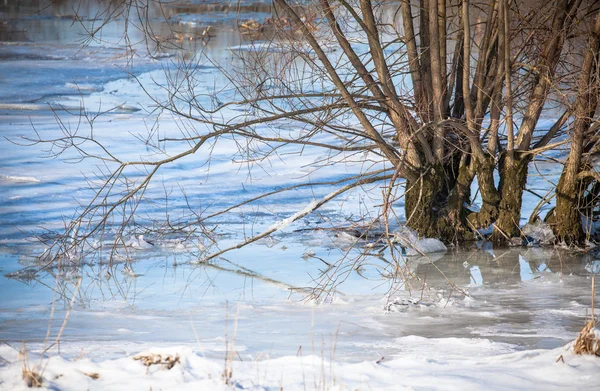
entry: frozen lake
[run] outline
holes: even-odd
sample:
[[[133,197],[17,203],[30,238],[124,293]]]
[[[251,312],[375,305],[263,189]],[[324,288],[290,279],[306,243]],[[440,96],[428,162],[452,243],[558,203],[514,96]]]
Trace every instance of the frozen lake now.
[[[353,191],[266,239],[204,264],[198,264],[200,243],[184,244],[175,239],[145,235],[150,245],[131,249],[123,262],[108,264],[97,258],[79,268],[61,271],[51,268],[35,274],[23,272],[45,249],[34,237],[61,230],[78,207],[92,196],[87,180],[98,168],[95,161],[67,162],[49,157],[47,145],[27,145],[21,137],[58,138],[66,131],[88,133],[91,124],[79,121],[81,104],[90,115],[112,109],[93,121],[93,133],[117,155],[129,158],[152,155],[138,140],[157,124],[164,135],[180,132],[180,121],[152,111],[153,104],[138,83],[157,95],[173,57],[119,59],[119,46],[96,41],[81,50],[81,29],[73,26],[67,7],[37,12],[33,6],[0,14],[0,104],[0,312],[0,340],[16,348],[23,341],[33,354],[43,351],[48,331],[54,339],[69,313],[59,349],[64,358],[118,359],[152,347],[186,346],[210,359],[222,359],[236,322],[235,347],[241,361],[304,355],[323,356],[342,364],[429,357],[456,364],[463,358],[482,359],[535,349],[557,349],[573,340],[583,325],[591,305],[591,276],[600,271],[600,261],[594,255],[554,248],[524,247],[495,250],[484,244],[406,260],[414,275],[405,284],[389,277],[393,267],[388,252],[370,251],[361,240],[329,229],[333,223],[349,227],[377,203],[382,191],[375,185]],[[165,217],[165,194],[170,193],[167,214],[175,219],[192,209],[209,213],[273,190],[307,181],[334,182],[361,173],[361,163],[337,165],[313,172],[305,166],[324,157],[316,147],[250,170],[241,162],[231,139],[164,168],[146,196],[153,201],[141,207],[139,225]],[[302,187],[212,219],[221,249],[233,245],[291,215],[333,190],[335,186]],[[195,13],[187,9],[171,9],[170,23],[188,32],[214,25],[214,36],[204,48],[222,66],[235,60],[233,54],[245,41],[234,26],[235,14],[220,8]],[[216,89],[225,82],[212,64],[201,64],[199,88]],[[267,4],[247,4],[246,18],[259,19],[270,15]],[[323,276],[330,267],[338,268],[339,279],[328,295],[318,291],[327,284]],[[532,174],[529,187],[543,193],[545,181]],[[539,201],[526,193],[524,208],[531,210]],[[68,311],[78,281],[82,281],[72,309]],[[211,167],[204,165],[207,153],[211,154]],[[115,38],[108,29],[105,41]],[[199,49],[189,42],[189,53]],[[552,175],[553,167],[540,166]]]

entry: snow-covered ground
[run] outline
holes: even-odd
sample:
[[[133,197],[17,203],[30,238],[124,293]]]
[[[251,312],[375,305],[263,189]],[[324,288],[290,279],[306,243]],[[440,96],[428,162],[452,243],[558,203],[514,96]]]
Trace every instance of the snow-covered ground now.
[[[573,355],[566,345],[576,337],[589,313],[591,276],[600,271],[600,260],[589,254],[534,247],[492,251],[486,246],[470,249],[446,248],[432,238],[412,245],[402,242],[412,238],[410,231],[398,232],[398,241],[407,248],[406,269],[414,275],[405,282],[393,281],[389,253],[363,255],[371,250],[363,241],[345,233],[326,230],[334,222],[349,226],[377,206],[381,192],[378,185],[356,189],[289,225],[292,218],[334,190],[335,186],[306,187],[282,194],[216,218],[220,249],[274,227],[278,230],[269,237],[208,263],[198,263],[204,243],[185,243],[179,239],[134,233],[126,239],[127,257],[112,265],[97,261],[58,273],[54,268],[34,275],[25,271],[45,249],[32,239],[44,229],[61,230],[79,203],[91,197],[86,180],[98,167],[89,159],[73,165],[45,157],[44,145],[16,146],[20,136],[52,138],[61,135],[52,107],[70,130],[87,133],[90,125],[69,114],[83,103],[90,114],[116,108],[94,120],[94,135],[120,157],[153,156],[138,139],[154,122],[152,103],[131,77],[115,67],[114,48],[96,44],[82,52],[70,34],[55,37],[33,28],[48,22],[61,32],[66,21],[32,16],[16,29],[33,31],[33,42],[0,43],[0,94],[0,315],[0,362],[0,389],[23,389],[22,365],[42,367],[43,386],[52,389],[248,389],[252,390],[457,389],[592,389],[600,379],[600,359]],[[164,169],[146,195],[154,202],[140,206],[141,223],[165,217],[163,194],[170,193],[169,218],[175,218],[190,205],[200,211],[213,211],[282,187],[312,181],[337,181],[362,172],[362,157],[314,171],[306,166],[327,156],[317,148],[305,148],[302,154],[286,155],[248,171],[232,141],[224,140]],[[130,69],[151,93],[159,93],[169,56],[158,61],[142,57]],[[219,31],[208,47],[223,65],[233,59],[229,47],[244,47],[232,28]],[[530,179],[530,187],[541,194],[557,167],[541,163]],[[170,370],[159,364],[147,366],[133,357],[149,353],[180,358]],[[199,88],[214,89],[221,81],[210,64],[204,64]],[[181,123],[167,116],[159,119],[161,135],[179,134]],[[538,201],[525,192],[524,209],[531,211]],[[532,235],[543,241],[543,227],[530,227]],[[41,359],[42,352],[59,336],[59,342]],[[202,21],[202,15],[187,15],[180,20]],[[336,285],[325,277],[336,267]],[[228,385],[222,375],[228,368],[232,371]],[[171,154],[186,146],[177,145],[168,150]],[[19,355],[22,341],[28,358]],[[210,152],[211,165],[204,165]]]
[[[409,353],[397,358],[351,363],[336,362],[333,352],[327,351],[320,355],[300,354],[273,359],[259,356],[240,357],[228,362],[207,359],[188,345],[146,350],[133,355],[116,359],[99,361],[82,356],[74,360],[66,360],[58,356],[41,361],[34,354],[27,357],[29,368],[43,368],[44,388],[66,390],[156,390],[397,390],[427,390],[432,389],[455,390],[480,390],[484,388],[494,390],[565,390],[594,389],[600,379],[598,357],[574,355],[568,346],[550,350],[536,350],[506,354],[497,354],[502,348],[488,342],[447,338],[432,340],[415,337],[408,337],[395,343],[417,349],[420,353]],[[1,386],[12,390],[28,390],[22,379],[23,360],[16,349],[4,345],[0,350],[0,356],[7,360],[0,368]]]

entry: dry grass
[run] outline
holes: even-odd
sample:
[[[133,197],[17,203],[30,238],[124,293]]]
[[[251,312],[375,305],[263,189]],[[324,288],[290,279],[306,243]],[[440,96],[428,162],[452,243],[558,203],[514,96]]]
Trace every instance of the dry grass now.
[[[252,19],[249,20],[240,24],[239,27],[240,31],[242,31],[242,33],[253,32],[259,31],[261,27],[260,23]]]
[[[573,349],[574,353],[579,355],[586,354],[600,356],[600,333],[596,333],[596,322],[594,314],[595,281],[594,277],[592,277],[592,289],[591,312],[591,319],[588,321],[580,332],[579,335],[575,341]]]
[[[19,353],[19,359],[23,362],[22,369],[22,378],[27,386],[27,387],[32,388],[38,388],[42,387],[42,376],[40,371],[37,365],[31,366],[29,362],[28,357],[27,351],[24,344],[23,344]]]
[[[152,354],[141,354],[133,357],[134,360],[141,361],[144,366],[149,367],[155,365],[161,365],[168,370],[172,369],[176,364],[180,362],[179,355],[171,356],[173,355],[167,355],[163,356],[159,354]]]
[[[229,319],[228,316],[228,307],[226,304],[226,317],[225,344],[225,349],[226,351],[224,365],[224,370],[222,376],[225,384],[229,385],[233,374],[233,362],[234,358],[237,353],[235,349],[235,341],[237,332],[237,328],[239,315],[239,307],[236,311],[233,334],[230,342],[228,332]]]
[[[87,376],[94,380],[98,380],[100,377],[99,373],[94,372],[92,373],[83,373]]]
[[[36,367],[30,367],[24,364],[22,370],[22,377],[28,387],[33,388],[38,388],[42,387],[42,378],[41,374],[37,371]]]
[[[600,342],[599,335],[595,331],[596,322],[592,319],[587,322],[584,327],[580,332],[575,342],[573,347],[574,353],[581,355],[584,354],[590,354],[600,356]]]

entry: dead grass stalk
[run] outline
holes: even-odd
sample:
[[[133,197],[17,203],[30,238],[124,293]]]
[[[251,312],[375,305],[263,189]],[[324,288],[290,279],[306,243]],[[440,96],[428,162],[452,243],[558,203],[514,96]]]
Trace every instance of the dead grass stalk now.
[[[20,352],[19,350],[19,357],[23,364],[22,367],[22,379],[26,382],[27,387],[32,388],[38,388],[42,387],[42,376],[41,371],[39,366],[34,364],[32,367],[30,364],[28,358],[27,350],[23,342]]]
[[[580,332],[574,344],[573,352],[580,355],[587,354],[600,356],[600,334],[596,328],[597,323],[594,314],[594,303],[595,289],[594,278],[592,278],[592,302],[591,319],[587,321],[583,328]]]

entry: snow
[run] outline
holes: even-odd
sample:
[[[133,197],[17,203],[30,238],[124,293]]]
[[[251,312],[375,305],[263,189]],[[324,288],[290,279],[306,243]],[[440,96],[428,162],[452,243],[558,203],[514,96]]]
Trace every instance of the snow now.
[[[317,200],[313,200],[312,202],[308,204],[301,210],[290,216],[289,217],[279,221],[268,228],[267,231],[273,231],[282,230],[299,218],[306,215],[314,210],[319,203]]]
[[[412,348],[400,357],[382,357],[378,360],[355,363],[337,362],[332,352],[326,352],[327,356],[301,354],[272,359],[267,355],[252,357],[236,356],[230,363],[206,358],[189,346],[175,346],[167,348],[153,348],[131,355],[114,359],[94,360],[84,357],[68,360],[58,356],[42,359],[32,353],[28,355],[27,362],[30,367],[37,365],[43,369],[42,389],[79,390],[166,389],[189,390],[332,390],[391,390],[414,389],[477,390],[484,386],[491,390],[519,390],[542,389],[547,390],[588,389],[600,381],[600,359],[593,356],[576,356],[569,345],[551,350],[538,350],[482,356],[478,353],[495,347],[487,340],[468,340],[409,338],[396,342]],[[0,349],[0,356],[4,363],[0,368],[0,379],[3,389],[28,390],[22,378],[23,361],[18,351],[4,344]],[[223,377],[226,366],[230,368],[232,374],[227,385]],[[170,369],[163,363],[168,358],[177,362]],[[460,357],[446,352],[471,352]],[[141,358],[147,358],[156,364],[145,365]]]
[[[67,82],[66,84],[65,82],[65,87],[76,90],[81,91],[95,91],[99,88],[97,86],[92,84],[78,83],[73,83]]]
[[[153,247],[154,247],[154,245],[144,239],[144,235],[140,235],[136,236],[132,236],[128,242],[126,244],[127,247],[130,247],[136,249],[149,249]]]
[[[34,177],[28,176],[24,176],[6,175],[0,174],[0,181],[5,180],[3,181],[18,182],[24,182],[39,183],[42,182],[38,179]]]
[[[419,238],[417,232],[405,226],[402,227],[394,234],[395,242],[400,244],[405,251],[407,256],[417,256],[419,255],[447,251],[447,247],[439,239],[431,238]]]

